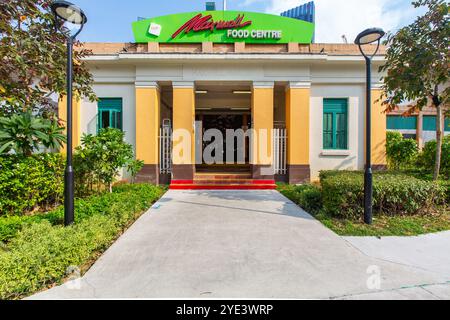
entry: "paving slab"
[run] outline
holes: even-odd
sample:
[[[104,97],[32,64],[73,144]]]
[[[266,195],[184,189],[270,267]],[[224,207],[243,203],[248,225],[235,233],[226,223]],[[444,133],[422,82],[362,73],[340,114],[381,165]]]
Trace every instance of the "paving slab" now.
[[[445,274],[369,256],[357,248],[347,240],[335,234],[276,191],[185,191],[171,190],[151,209],[145,214],[116,242],[103,255],[81,279],[32,296],[31,299],[150,298],[269,298],[318,299],[341,298],[373,293],[394,291],[402,288],[436,284],[445,284],[450,278]]]
[[[356,248],[365,254],[375,258],[415,267],[432,272],[438,273],[450,277],[450,231],[411,237],[343,237]]]

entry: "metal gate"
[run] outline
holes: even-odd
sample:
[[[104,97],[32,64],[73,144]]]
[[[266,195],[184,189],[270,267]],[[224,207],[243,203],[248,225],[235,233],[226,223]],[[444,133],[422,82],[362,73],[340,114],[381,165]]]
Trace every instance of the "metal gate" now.
[[[160,130],[159,144],[160,148],[160,174],[172,174],[172,129],[169,127],[162,127]]]
[[[273,159],[275,174],[279,175],[283,175],[287,174],[287,129],[273,129]]]

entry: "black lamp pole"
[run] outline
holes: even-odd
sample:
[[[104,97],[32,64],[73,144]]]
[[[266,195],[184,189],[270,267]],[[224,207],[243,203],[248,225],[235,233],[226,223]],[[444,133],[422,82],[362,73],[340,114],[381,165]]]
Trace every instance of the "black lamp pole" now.
[[[365,167],[364,188],[364,222],[367,224],[372,224],[373,216],[372,209],[373,187],[373,177],[371,155],[371,113],[372,109],[371,102],[371,59],[365,55],[366,67],[366,163]]]
[[[365,59],[366,65],[366,153],[364,181],[364,222],[370,225],[373,221],[372,205],[373,193],[373,177],[371,155],[371,127],[372,129],[371,120],[372,107],[371,96],[371,61],[378,51],[381,39],[385,34],[384,30],[377,28],[372,28],[364,31],[359,34],[354,42],[359,46],[359,49]],[[374,43],[377,42],[377,46],[375,50],[371,55],[367,55],[362,48],[363,45]]]
[[[73,90],[73,38],[68,36],[67,41],[67,147],[66,145],[67,151],[65,176],[64,203],[64,224],[67,226],[74,223],[74,176],[72,160],[73,156],[72,148],[73,146],[73,135],[72,133],[73,123],[72,104]]]
[[[72,105],[73,99],[73,44],[77,36],[82,30],[87,20],[87,18],[82,10],[71,3],[66,1],[54,1],[51,5],[51,9],[55,17],[56,26],[67,37],[67,123],[67,135],[66,154],[67,152],[64,186],[64,223],[66,227],[74,223],[74,174],[72,157],[73,159],[73,133],[72,135],[73,121]],[[72,36],[69,29],[62,26],[66,22],[67,22],[73,25],[80,25],[79,29]]]

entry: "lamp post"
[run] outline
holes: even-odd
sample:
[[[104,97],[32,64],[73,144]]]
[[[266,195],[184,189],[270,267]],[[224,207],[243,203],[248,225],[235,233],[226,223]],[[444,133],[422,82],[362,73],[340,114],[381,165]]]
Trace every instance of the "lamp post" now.
[[[51,10],[55,17],[56,25],[57,29],[67,38],[67,147],[66,145],[67,155],[65,175],[64,194],[64,224],[67,226],[73,224],[74,220],[74,177],[72,161],[72,147],[73,143],[72,130],[73,123],[72,114],[72,100],[73,94],[72,90],[73,80],[73,43],[77,36],[82,30],[87,20],[87,18],[82,10],[70,2],[64,1],[54,1],[51,5]],[[66,23],[71,24],[74,28],[63,25]],[[76,31],[72,33],[73,29]]]
[[[384,30],[377,28],[373,28],[369,29],[366,29],[357,36],[355,42],[359,47],[360,51],[364,57],[366,62],[366,160],[364,182],[364,223],[371,225],[373,220],[372,209],[373,185],[373,178],[371,158],[371,102],[371,61],[378,51],[381,39],[385,34]],[[370,53],[364,52],[363,46],[374,43],[377,42],[377,46],[374,52]]]

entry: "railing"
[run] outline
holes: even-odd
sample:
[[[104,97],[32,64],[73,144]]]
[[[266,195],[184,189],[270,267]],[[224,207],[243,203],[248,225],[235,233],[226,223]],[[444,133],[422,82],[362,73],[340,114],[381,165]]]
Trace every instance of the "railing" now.
[[[159,142],[160,150],[160,174],[172,174],[172,129],[169,127],[164,127],[160,129],[160,138],[159,136],[160,144]]]
[[[273,129],[273,159],[275,174],[282,175],[287,174],[287,129]]]

